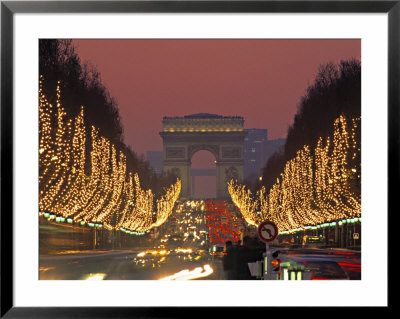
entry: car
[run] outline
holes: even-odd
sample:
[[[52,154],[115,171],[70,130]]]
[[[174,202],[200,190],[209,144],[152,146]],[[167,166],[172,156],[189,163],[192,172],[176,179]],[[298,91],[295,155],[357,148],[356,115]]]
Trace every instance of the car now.
[[[315,260],[311,261],[303,261],[304,266],[304,270],[303,277],[306,281],[307,279],[314,280],[349,280],[350,278],[337,262],[333,260],[322,260],[318,261]]]
[[[214,245],[212,251],[212,255],[216,257],[223,257],[224,255],[224,250],[225,250],[223,245]]]
[[[318,248],[305,248],[297,249],[282,247],[279,248],[277,247],[280,253],[280,256],[284,255],[288,258],[295,258],[302,255],[309,257],[318,258],[328,258],[333,260],[337,262],[340,267],[344,270],[351,280],[361,280],[361,252],[359,251],[340,248],[328,248],[324,249]]]
[[[350,278],[346,272],[342,268],[337,261],[332,258],[325,256],[294,255],[284,255],[281,260],[285,262],[280,265],[298,265],[302,266],[303,270],[303,280],[349,280]]]

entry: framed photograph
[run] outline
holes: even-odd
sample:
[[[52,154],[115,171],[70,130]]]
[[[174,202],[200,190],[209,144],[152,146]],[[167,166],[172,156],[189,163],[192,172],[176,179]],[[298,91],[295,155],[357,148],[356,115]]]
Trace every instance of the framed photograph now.
[[[399,185],[399,91],[400,3],[396,1],[1,1],[1,316],[7,318],[52,317],[105,318],[185,318],[193,314],[224,316],[228,308],[242,315],[264,308],[285,308],[306,311],[308,307],[377,307],[389,310],[389,224],[389,212],[395,210],[394,191]]]

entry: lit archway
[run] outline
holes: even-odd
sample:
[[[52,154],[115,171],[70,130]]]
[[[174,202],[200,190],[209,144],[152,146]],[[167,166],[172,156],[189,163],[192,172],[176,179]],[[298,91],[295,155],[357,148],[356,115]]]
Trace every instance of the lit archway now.
[[[216,159],[214,155],[210,152],[205,150],[200,150],[193,154],[191,160],[191,197],[194,199],[216,198]]]
[[[214,155],[216,163],[216,197],[219,199],[229,199],[227,183],[233,178],[241,181],[243,178],[244,138],[246,134],[244,130],[244,118],[237,116],[225,116],[203,113],[180,117],[164,117],[163,122],[163,131],[159,133],[163,140],[163,171],[173,171],[180,178],[182,183],[181,198],[191,198],[191,158],[197,152],[203,150],[209,151]]]

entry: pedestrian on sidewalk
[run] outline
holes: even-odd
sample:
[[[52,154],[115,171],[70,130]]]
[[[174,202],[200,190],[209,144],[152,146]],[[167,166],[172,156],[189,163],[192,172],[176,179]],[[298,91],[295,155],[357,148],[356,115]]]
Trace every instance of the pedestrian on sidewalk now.
[[[237,261],[237,252],[235,247],[233,247],[232,243],[229,239],[225,244],[225,249],[223,259],[223,269],[225,273],[225,277],[227,280],[231,280],[238,279],[234,277],[236,273],[235,270],[235,264]]]
[[[256,277],[251,276],[250,270],[248,264],[248,263],[252,263],[262,259],[262,251],[257,247],[255,239],[253,239],[249,236],[245,236],[243,239],[243,246],[239,247],[238,254],[236,272],[237,279],[242,280],[256,280]]]

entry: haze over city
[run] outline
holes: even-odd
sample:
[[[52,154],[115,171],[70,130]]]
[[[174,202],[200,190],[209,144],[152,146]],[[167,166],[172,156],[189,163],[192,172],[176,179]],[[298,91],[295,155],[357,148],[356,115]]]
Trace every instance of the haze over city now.
[[[151,150],[162,150],[162,141],[158,133],[162,130],[162,117],[167,116],[181,116],[198,113],[209,113],[230,116],[238,115],[245,117],[245,128],[267,128],[269,139],[284,138],[296,112],[298,103],[317,74],[319,66],[331,62],[335,63],[353,58],[361,60],[361,40],[357,39],[287,39],[283,40],[249,39],[228,40],[222,39],[181,40],[171,39],[124,39],[120,40],[104,39],[78,39],[73,41],[82,62],[87,61],[97,68],[106,87],[117,101],[124,129],[125,143],[131,146],[139,155]]]

